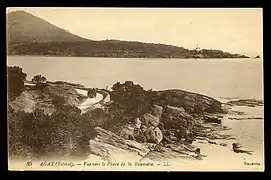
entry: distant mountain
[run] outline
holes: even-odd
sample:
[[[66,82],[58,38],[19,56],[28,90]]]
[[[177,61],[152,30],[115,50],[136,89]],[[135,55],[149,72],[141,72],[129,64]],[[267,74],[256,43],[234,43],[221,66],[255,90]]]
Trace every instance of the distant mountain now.
[[[20,43],[44,42],[60,41],[71,42],[84,41],[88,40],[76,35],[72,34],[68,32],[63,29],[59,28],[52,24],[42,19],[23,11],[15,11],[8,14],[7,15],[7,40],[10,45]]]
[[[41,55],[64,56],[73,56],[96,57],[116,57],[139,58],[248,58],[247,56],[236,54],[232,54],[218,50],[209,50],[205,49],[199,50],[190,50],[180,47],[169,45],[137,42],[131,41],[108,40],[100,41],[95,41],[86,39],[70,33],[44,20],[23,11],[16,11],[7,14],[7,26],[8,48],[8,54],[19,55]]]

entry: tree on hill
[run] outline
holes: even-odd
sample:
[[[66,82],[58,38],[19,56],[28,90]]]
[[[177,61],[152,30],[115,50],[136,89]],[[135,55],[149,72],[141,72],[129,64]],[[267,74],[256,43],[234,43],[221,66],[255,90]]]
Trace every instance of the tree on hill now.
[[[32,82],[37,83],[45,83],[47,81],[46,77],[39,75],[37,75],[32,78]]]
[[[114,84],[112,88],[113,92],[110,92],[110,99],[115,102],[112,105],[111,110],[117,110],[117,115],[121,110],[120,114],[124,114],[128,119],[130,118],[134,118],[142,115],[147,112],[152,105],[152,102],[151,91],[147,91],[143,89],[144,88],[137,84],[135,84],[131,81],[126,81],[126,82],[122,84],[118,82]]]
[[[23,72],[22,68],[19,67],[19,66],[16,66],[12,67],[8,67],[7,71],[7,75],[8,95],[10,99],[11,100],[12,100],[18,96],[20,95],[24,88],[24,82],[26,79],[27,74]]]

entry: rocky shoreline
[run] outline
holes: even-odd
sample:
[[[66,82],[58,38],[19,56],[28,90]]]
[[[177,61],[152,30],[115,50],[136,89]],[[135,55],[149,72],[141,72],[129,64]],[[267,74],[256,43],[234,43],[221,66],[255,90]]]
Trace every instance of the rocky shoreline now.
[[[262,100],[246,99],[241,99],[237,100],[234,100],[227,102],[227,105],[234,106],[246,106],[250,107],[263,106],[263,104],[264,104]]]
[[[128,156],[136,161],[143,161],[148,160],[155,161],[168,160],[178,158],[202,160],[205,156],[198,152],[201,149],[194,145],[194,142],[217,145],[225,148],[228,144],[221,142],[217,142],[217,140],[235,140],[236,138],[231,135],[222,133],[230,129],[220,123],[226,114],[233,113],[227,110],[233,102],[224,104],[210,97],[195,93],[174,89],[175,90],[155,91],[150,92],[152,96],[152,106],[144,113],[138,116],[129,116],[130,119],[121,123],[114,123],[114,125],[103,125],[105,122],[110,120],[110,115],[114,113],[110,108],[110,104],[114,103],[112,99],[109,103],[102,103],[95,109],[90,109],[86,114],[98,109],[102,112],[103,116],[96,117],[96,120],[103,123],[95,126],[94,129],[96,136],[89,140],[88,151],[88,159],[106,160],[109,161],[116,160],[121,156]],[[41,91],[31,87],[26,87],[22,94],[13,101],[8,103],[16,111],[22,110],[28,112],[32,112],[36,109],[42,109],[49,115],[56,111],[52,102],[55,97],[62,98],[68,105],[78,106],[85,97],[77,93],[76,88],[85,88],[85,86],[77,84],[73,84],[65,82],[48,82],[46,88]],[[112,91],[107,91],[108,94],[112,96]],[[250,100],[249,104],[254,103]]]

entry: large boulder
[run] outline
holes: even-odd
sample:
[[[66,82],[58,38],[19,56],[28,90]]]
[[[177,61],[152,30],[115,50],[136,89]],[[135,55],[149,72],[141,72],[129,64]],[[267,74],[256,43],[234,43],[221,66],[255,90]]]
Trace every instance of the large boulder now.
[[[177,107],[169,106],[170,105],[166,106],[165,112],[170,114],[174,116],[178,116],[180,114],[185,113],[185,109],[182,107]]]
[[[207,123],[214,123],[221,124],[222,122],[222,118],[214,117],[205,115],[203,118],[203,120]]]
[[[154,116],[154,115],[147,113],[145,113],[142,118],[143,120],[142,119],[142,124],[146,125],[147,127],[150,126],[156,126],[154,127],[158,126],[158,125],[160,121],[160,120],[159,118]]]
[[[180,107],[182,108],[170,106],[166,106],[166,113],[171,114],[173,116],[188,120],[192,120],[193,118],[191,115],[186,112],[184,108]]]
[[[166,129],[171,129],[171,128],[175,129],[179,129],[182,126],[188,126],[188,121],[185,119],[172,116],[169,116],[169,118],[164,119],[164,124],[166,125],[164,125]]]
[[[20,111],[24,111],[30,113],[31,113],[35,110],[37,103],[35,99],[36,98],[34,93],[32,93],[24,91],[24,92],[21,93],[20,96],[16,97],[16,99],[8,103],[15,112]]]
[[[163,137],[162,131],[157,127],[152,126],[150,127],[144,132],[147,142],[151,143],[155,143],[158,144],[162,141]]]
[[[188,130],[189,129],[183,126],[181,126],[178,130],[176,136],[179,138],[186,138],[190,133],[190,131]]]
[[[168,143],[172,143],[172,141],[177,141],[176,134],[176,130],[172,130],[174,129],[170,130],[165,130],[161,133],[163,133],[163,141]]]
[[[136,118],[135,121],[135,128],[140,128],[142,123],[139,118]]]
[[[158,105],[154,105],[151,109],[152,114],[156,117],[161,118],[163,111],[163,107]]]
[[[121,136],[122,137],[128,139],[136,139],[138,141],[145,141],[143,140],[142,139],[142,132],[144,128],[143,129],[142,123],[140,119],[141,118],[136,118],[130,123],[125,123],[117,128],[114,132]]]
[[[139,142],[145,143],[147,140],[142,130],[143,129],[135,128],[134,131],[133,136],[136,141]]]
[[[89,143],[92,146],[89,146],[89,149],[90,153],[101,157],[105,157],[107,156],[109,152],[106,148],[105,145],[104,145],[93,140],[90,140]]]
[[[190,128],[191,127],[194,125],[194,118],[185,111],[184,108],[180,108],[171,106],[166,106],[164,115],[162,120],[165,129],[178,129],[182,127]]]
[[[133,137],[134,133],[135,126],[132,124],[127,124],[129,123],[125,124],[119,127],[118,130],[113,131],[120,136],[126,139],[134,139],[130,137]]]
[[[41,109],[46,114],[50,115],[55,111],[55,107],[48,101],[48,95],[46,94],[42,94],[42,92],[41,91],[29,90],[28,91],[24,91],[19,95],[21,96],[16,97],[16,99],[10,102],[8,102],[10,106],[15,112],[20,111],[24,111],[30,113],[34,112],[36,108],[37,109]]]

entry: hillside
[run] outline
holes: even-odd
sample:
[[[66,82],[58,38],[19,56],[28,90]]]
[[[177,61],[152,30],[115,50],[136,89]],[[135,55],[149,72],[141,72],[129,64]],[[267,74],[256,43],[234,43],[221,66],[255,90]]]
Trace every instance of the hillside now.
[[[212,50],[203,49],[199,51],[195,50],[189,50],[184,48],[170,45],[160,44],[146,43],[130,41],[109,40],[99,41],[88,40],[68,32],[49,23],[44,20],[23,11],[18,11],[7,14],[8,42],[8,54],[19,55],[40,55],[63,56],[73,56],[96,57],[116,57],[139,58],[248,58],[247,56],[236,54],[232,54],[218,50]]]
[[[73,34],[69,33],[63,29],[57,27],[42,19],[23,11],[17,11],[7,14],[7,37],[9,45],[20,43],[42,42],[59,41],[85,41],[86,39],[80,37]]]

